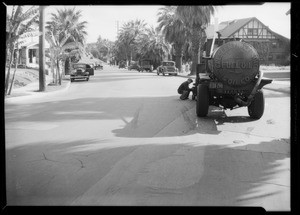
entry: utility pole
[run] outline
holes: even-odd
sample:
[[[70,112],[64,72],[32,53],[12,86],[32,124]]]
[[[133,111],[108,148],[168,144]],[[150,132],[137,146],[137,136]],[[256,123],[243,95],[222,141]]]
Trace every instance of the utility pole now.
[[[39,91],[45,91],[46,89],[45,68],[45,27],[45,13],[44,15],[45,6],[39,6]]]

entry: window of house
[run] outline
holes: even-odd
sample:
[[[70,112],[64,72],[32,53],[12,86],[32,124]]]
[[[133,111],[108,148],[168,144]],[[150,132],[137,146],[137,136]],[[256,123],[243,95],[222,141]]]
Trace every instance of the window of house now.
[[[257,35],[258,33],[258,29],[253,29],[253,35]]]
[[[273,60],[273,56],[271,54],[268,56],[268,60]]]
[[[248,28],[247,35],[253,35],[253,29],[252,28]]]
[[[281,59],[281,55],[276,55],[276,57],[277,61],[279,59]]]
[[[272,48],[276,48],[277,47],[277,43],[276,42],[272,42]]]

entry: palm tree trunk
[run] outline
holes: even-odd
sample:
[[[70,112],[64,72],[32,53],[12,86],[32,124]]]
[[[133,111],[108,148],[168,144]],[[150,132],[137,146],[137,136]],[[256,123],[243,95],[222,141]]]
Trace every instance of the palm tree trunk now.
[[[181,72],[182,64],[182,49],[183,45],[180,44],[176,44],[174,47],[175,51],[176,67],[177,67],[179,72]]]
[[[58,73],[59,73],[58,69],[57,60],[55,60],[55,83],[58,84]]]
[[[59,63],[61,61],[57,60],[57,69],[58,77],[59,85],[61,85],[61,75]]]
[[[53,83],[57,84],[56,78],[55,75],[55,68],[54,67],[55,63],[53,59],[51,59],[51,71],[53,78]]]
[[[193,27],[192,34],[192,55],[193,53],[192,60],[192,66],[190,75],[195,75],[196,73],[197,64],[199,63],[198,55],[201,36],[200,31],[201,33],[200,29],[194,28]]]

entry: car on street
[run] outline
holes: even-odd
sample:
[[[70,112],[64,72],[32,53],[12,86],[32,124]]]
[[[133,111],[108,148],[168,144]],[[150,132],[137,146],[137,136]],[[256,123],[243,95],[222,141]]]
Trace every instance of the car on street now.
[[[84,80],[88,81],[90,76],[93,75],[94,75],[94,70],[93,65],[88,64],[84,63],[76,63],[72,65],[72,69],[70,73],[70,78],[71,82],[72,82],[77,79],[86,79]]]
[[[145,60],[141,60],[141,66],[140,68],[141,72],[145,71],[152,72],[153,70],[153,66],[151,64],[151,60],[149,60],[143,59]]]
[[[163,60],[162,65],[160,65],[157,69],[157,75],[161,74],[160,73],[164,75],[166,74],[171,75],[175,75],[175,77],[178,73],[178,68],[175,67],[175,62],[173,61],[164,61]]]
[[[140,72],[140,66],[136,63],[132,63],[128,68],[128,70],[136,70]]]
[[[97,62],[95,66],[95,70],[97,70],[99,68],[101,70],[103,70],[103,67],[102,62]]]
[[[124,61],[120,61],[119,64],[119,69],[122,68],[126,68],[126,62]]]

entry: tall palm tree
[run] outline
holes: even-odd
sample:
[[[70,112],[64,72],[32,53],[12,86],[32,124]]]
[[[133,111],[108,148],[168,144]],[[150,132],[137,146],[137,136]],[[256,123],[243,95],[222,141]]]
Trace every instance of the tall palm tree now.
[[[199,47],[201,47],[201,39],[203,44],[203,38],[205,35],[205,29],[206,25],[210,23],[211,17],[215,12],[215,7],[210,5],[208,6],[178,6],[176,9],[176,14],[177,12],[179,18],[182,19],[185,24],[191,31],[191,38],[192,46],[193,60],[191,74],[195,74],[196,72],[196,65],[199,63],[198,60]]]
[[[61,85],[61,75],[63,75],[59,73],[59,65],[61,61],[64,62],[70,57],[71,57],[72,53],[76,52],[84,53],[85,38],[87,34],[85,30],[87,22],[80,22],[79,19],[81,16],[81,11],[75,11],[75,8],[71,9],[65,9],[58,9],[56,14],[52,12],[50,21],[46,23],[46,32],[45,36],[50,45],[50,49],[51,69],[53,73],[54,80],[57,85],[57,78]],[[54,76],[54,67],[56,67],[56,73]]]
[[[128,51],[126,55],[128,61],[130,62],[132,59],[134,54],[136,54],[137,48],[137,42],[138,38],[145,34],[146,22],[145,24],[144,20],[136,20],[134,21],[132,20],[122,26],[118,39],[121,44],[123,44],[124,48],[128,50]]]
[[[81,43],[85,45],[85,39],[87,35],[87,32],[85,31],[87,22],[86,21],[80,22],[80,18],[82,17],[81,10],[75,11],[75,7],[71,9],[70,8],[58,9],[57,10],[55,15],[55,13],[51,13],[51,21],[57,23],[58,25],[59,30],[63,31],[67,31],[71,35],[68,42],[71,42],[76,40]]]
[[[152,26],[151,27],[146,29],[146,34],[143,36],[139,38],[138,44],[138,51],[142,57],[151,60],[155,69],[160,63],[162,61],[167,57],[170,51],[170,44],[165,41],[164,35]]]
[[[16,44],[21,44],[20,39],[30,36],[33,31],[35,31],[34,24],[38,22],[39,12],[38,14],[39,8],[34,6],[30,8],[24,12],[24,6],[16,6],[18,7],[13,6],[11,16],[7,16],[6,24],[7,24],[6,28],[8,32],[8,37],[6,41],[6,57],[11,56],[9,60],[6,59],[6,67],[8,67],[8,70],[6,74],[5,87],[5,95],[10,94],[14,80],[15,75],[17,66],[18,59],[18,55],[16,55],[15,62],[15,68],[9,92],[8,91],[9,86],[10,74],[11,65],[13,60],[15,48],[18,49],[18,45],[16,48]]]
[[[181,70],[182,62],[182,55],[183,47],[186,42],[187,29],[183,21],[177,16],[176,11],[177,7],[175,6],[166,6],[164,7],[159,9],[158,16],[158,21],[159,25],[158,25],[157,29],[161,31],[165,37],[166,41],[170,43],[173,47],[175,51],[176,60],[176,66],[179,70],[180,71]]]

